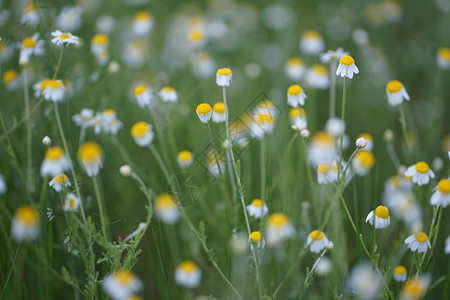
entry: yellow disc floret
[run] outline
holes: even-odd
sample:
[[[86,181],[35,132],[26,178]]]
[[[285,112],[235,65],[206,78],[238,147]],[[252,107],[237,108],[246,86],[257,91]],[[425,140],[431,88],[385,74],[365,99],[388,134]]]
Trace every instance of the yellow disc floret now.
[[[162,91],[169,93],[171,93],[175,91],[176,90],[172,87],[168,86],[164,86],[162,89]]]
[[[340,63],[344,65],[350,66],[350,65],[354,64],[354,59],[350,56],[344,56],[340,59]]]
[[[53,160],[57,160],[63,157],[64,153],[64,152],[62,148],[58,146],[54,146],[49,148],[48,148],[45,154],[45,159]]]
[[[310,238],[313,240],[318,241],[322,240],[324,235],[322,231],[316,230],[315,230],[310,233]]]
[[[255,231],[251,233],[249,237],[250,237],[250,239],[254,242],[260,242],[261,240],[261,233],[259,231]]]
[[[374,212],[376,217],[383,219],[388,219],[389,217],[389,209],[385,206],[380,205],[380,206],[377,207]]]
[[[137,21],[146,21],[151,19],[152,17],[151,13],[147,12],[140,12],[138,13],[134,16],[134,20]]]
[[[260,124],[265,124],[265,123],[269,124],[273,123],[273,118],[271,114],[265,113],[260,113],[256,118],[256,122]]]
[[[437,190],[443,194],[450,194],[450,180],[446,179],[441,179],[438,184],[437,186]]]
[[[149,129],[149,124],[145,122],[141,121],[134,124],[131,129],[131,135],[134,137],[141,137],[148,133]]]
[[[288,89],[288,94],[291,95],[298,95],[302,92],[302,88],[298,85],[291,85]]]
[[[231,76],[232,74],[232,72],[230,68],[222,68],[217,70],[217,75]]]
[[[191,160],[193,156],[192,152],[186,150],[182,150],[184,151],[179,152],[178,157],[178,159],[184,162],[189,161]]]
[[[107,35],[99,33],[100,34],[95,34],[92,39],[92,42],[96,44],[103,45],[105,45],[109,43],[109,37]]]
[[[399,92],[402,88],[403,87],[400,81],[396,80],[391,80],[393,81],[389,81],[386,87],[386,90],[390,93],[394,93]]]
[[[328,72],[327,67],[326,69],[323,65],[317,64],[315,64],[311,67],[314,72],[319,75],[327,75]]]
[[[85,143],[81,145],[78,151],[78,158],[81,162],[86,163],[96,163],[100,160],[101,160],[103,156],[103,152],[101,147],[100,146],[100,145],[95,142],[90,141]]]
[[[71,36],[67,33],[62,33],[60,36],[61,39],[69,39],[70,37]]]
[[[303,37],[308,38],[321,38],[321,34],[318,31],[314,30],[307,30],[303,33]]]
[[[26,48],[31,48],[35,47],[36,43],[36,41],[31,37],[28,37],[24,38],[22,42],[22,46]]]
[[[427,241],[428,239],[428,235],[423,232],[419,232],[415,234],[415,237],[418,242],[423,243]]]
[[[268,220],[268,225],[276,227],[281,227],[285,226],[289,223],[289,219],[285,214],[281,213],[275,213],[271,215]]]
[[[252,204],[253,206],[258,207],[262,207],[263,205],[263,201],[260,199],[253,199]]]
[[[440,47],[438,51],[438,55],[445,60],[450,60],[450,48],[444,47]]]
[[[302,66],[304,64],[303,60],[299,58],[293,57],[294,58],[290,58],[287,63],[290,66]]]
[[[213,109],[215,113],[223,114],[225,111],[225,107],[224,103],[220,102],[214,104]]]
[[[123,269],[118,269],[114,274],[115,278],[122,284],[128,285],[134,278],[134,275],[129,270]]]
[[[404,285],[402,289],[402,294],[408,296],[408,299],[418,299],[424,295],[426,291],[426,288],[420,279],[421,278],[410,278]]]
[[[52,89],[57,89],[61,88],[63,84],[61,80],[50,80],[47,82],[47,86],[51,88]]]
[[[327,163],[323,163],[319,165],[317,169],[318,172],[323,174],[328,172],[330,169],[330,165]]]
[[[198,105],[196,109],[196,112],[201,115],[206,115],[211,112],[212,109],[210,105],[206,103],[202,103]]]
[[[8,70],[3,74],[3,78],[2,78],[4,83],[6,84],[10,83],[16,79],[17,77],[17,72],[14,70]]]
[[[193,30],[189,32],[189,39],[194,42],[202,41],[204,37],[203,31],[199,30]]]
[[[190,273],[196,271],[198,268],[196,264],[193,262],[188,260],[186,261],[182,261],[184,262],[180,263],[179,268],[183,271],[187,273]]]
[[[37,211],[33,207],[26,205],[22,206],[20,206],[17,210],[15,214],[15,218],[21,222],[24,226],[36,226],[39,221],[39,216]]]
[[[365,150],[361,150],[357,152],[356,157],[359,161],[360,165],[366,168],[372,168],[375,162],[375,158],[372,152]]]
[[[66,174],[63,173],[54,177],[54,180],[60,184],[67,182],[67,178],[68,179],[66,175]]]
[[[417,163],[416,162],[415,168],[418,173],[424,174],[428,173],[429,169],[430,169],[428,164],[422,161],[421,161]]]
[[[134,96],[140,95],[141,94],[148,89],[147,88],[145,85],[139,85],[137,86],[133,89],[133,92]]]
[[[167,193],[164,193],[159,195],[155,198],[155,202],[154,204],[156,209],[161,210],[172,209],[176,207],[177,206],[175,197],[171,194]]]
[[[395,267],[394,272],[394,273],[398,274],[402,275],[400,274],[405,274],[407,270],[406,267],[403,266],[403,265],[399,265]]]

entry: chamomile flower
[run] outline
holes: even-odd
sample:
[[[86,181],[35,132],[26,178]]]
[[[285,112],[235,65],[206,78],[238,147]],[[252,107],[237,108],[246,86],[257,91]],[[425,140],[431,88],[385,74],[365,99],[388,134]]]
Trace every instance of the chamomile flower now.
[[[194,157],[192,152],[187,150],[182,150],[184,151],[180,151],[177,156],[177,161],[180,167],[185,168],[190,166],[193,162]]]
[[[77,126],[86,128],[92,126],[93,126],[94,112],[93,110],[85,108],[83,108],[79,114],[73,116],[72,119],[75,123]]]
[[[250,128],[251,133],[253,137],[259,140],[263,139],[263,137],[267,134],[272,132],[274,127],[274,119],[272,115],[268,113],[261,113],[256,115],[252,124]]]
[[[276,117],[278,112],[277,109],[271,100],[267,99],[264,100],[258,103],[254,110],[253,115],[265,114],[269,114],[270,115],[274,118]],[[251,117],[248,119],[249,124],[253,121]]]
[[[410,98],[403,85],[400,81],[396,80],[392,80],[387,83],[386,88],[386,93],[388,100],[389,104],[393,106],[397,106],[401,104],[403,101],[403,99],[410,101]]]
[[[370,264],[366,262],[362,262],[355,266],[351,271],[346,284],[348,289],[351,294],[358,297],[358,299],[367,300],[376,299],[382,282],[381,276]]]
[[[356,65],[354,59],[350,56],[343,56],[340,60],[339,66],[338,67],[336,71],[336,75],[339,76],[343,77],[347,77],[352,80],[354,74],[358,74],[359,70]]]
[[[217,102],[219,103],[215,103],[213,107],[212,120],[213,122],[218,123],[225,122],[227,114],[225,106],[223,102]]]
[[[118,269],[113,273],[107,276],[103,281],[103,288],[105,291],[112,299],[117,300],[125,299],[133,294],[138,292],[142,290],[143,286],[142,282],[130,271],[125,269]]]
[[[152,14],[151,13],[146,11],[143,11],[136,14],[133,19],[132,30],[135,35],[140,36],[144,36],[148,34],[153,28],[154,24],[154,19]]]
[[[321,90],[327,89],[329,86],[329,82],[328,69],[324,66],[319,64],[315,64],[310,68],[309,68],[306,74],[305,78],[307,85],[313,88]]]
[[[310,146],[310,154],[308,158],[310,165],[315,167],[324,162],[330,163],[334,161],[337,156],[337,149],[335,143],[335,137],[328,133],[324,131],[318,131],[312,135]]]
[[[438,49],[436,57],[438,67],[443,70],[447,70],[450,69],[450,48],[444,47],[442,47]]]
[[[210,76],[213,74],[216,67],[216,64],[211,55],[205,52],[200,52],[195,54],[194,54],[191,59],[192,70],[194,75],[198,77],[205,78]]]
[[[53,177],[63,173],[67,170],[70,169],[71,163],[70,159],[66,156],[62,148],[58,146],[49,147],[45,153],[45,157],[43,162],[41,166],[40,172],[43,177],[48,176]]]
[[[80,204],[80,200],[76,195],[72,193],[68,193],[66,196],[65,201],[63,208],[63,210],[71,212],[77,212],[79,209]]]
[[[222,69],[218,69],[216,75],[216,84],[219,86],[223,87],[227,87],[231,85],[232,79],[232,73],[231,69],[227,68],[220,68]]]
[[[202,47],[205,43],[205,35],[203,30],[201,29],[193,28],[195,29],[190,30],[188,34],[188,40],[193,48],[198,48]]]
[[[20,79],[16,71],[14,70],[8,70],[3,73],[2,80],[8,90],[14,90],[20,87]]]
[[[328,133],[335,137],[339,137],[343,134],[344,134],[346,126],[345,127],[345,123],[342,119],[333,117],[329,119],[328,119],[325,125],[325,128]]]
[[[162,222],[168,224],[173,224],[177,222],[179,218],[179,210],[176,198],[172,194],[164,193],[157,196],[154,201],[154,206],[155,212]]]
[[[53,188],[55,191],[59,192],[64,188],[71,186],[71,184],[66,174],[62,173],[61,174],[54,176],[50,182],[49,181],[49,186]]]
[[[324,276],[329,275],[333,268],[333,265],[332,260],[325,256],[317,262],[316,268],[314,269],[314,273],[318,276]]]
[[[146,59],[149,52],[148,46],[140,39],[136,40],[135,40],[128,42],[125,46],[125,51],[123,51],[122,56],[122,60],[131,68],[137,68],[143,65]]]
[[[154,133],[152,129],[152,125],[149,124],[145,122],[141,121],[134,124],[131,129],[131,134],[133,138],[137,145],[141,147],[145,147],[150,145],[153,140],[154,136]]]
[[[324,51],[325,47],[323,39],[321,35],[318,31],[312,30],[308,30],[304,32],[300,41],[300,50],[304,53],[308,55],[318,55]]]
[[[287,92],[287,96],[288,104],[293,107],[297,107],[299,105],[303,106],[305,103],[306,95],[304,91],[300,86],[301,85],[292,85],[288,88]]]
[[[405,239],[405,244],[407,244],[411,251],[414,252],[422,253],[427,251],[427,249],[431,249],[431,245],[429,239],[428,240],[428,235],[423,232],[419,232],[410,236]]]
[[[201,122],[206,124],[211,118],[212,116],[212,109],[210,105],[206,103],[202,103],[198,105],[196,109],[196,112]]]
[[[57,46],[67,44],[71,44],[78,45],[79,41],[79,37],[73,35],[69,32],[62,32],[59,30],[57,30],[51,33],[51,34],[54,38],[50,41]]]
[[[56,102],[59,102],[63,100],[66,89],[65,85],[64,85],[62,80],[56,79],[52,79],[47,82],[46,83],[45,89],[43,91],[43,95],[45,100]]]
[[[430,178],[434,178],[435,176],[434,172],[430,169],[428,164],[426,162],[420,161],[414,165],[410,166],[405,172],[405,176],[410,177],[412,177],[412,182],[418,184],[419,186],[424,185],[429,183],[430,179]]]
[[[331,165],[327,163],[321,163],[317,168],[317,180],[319,184],[326,184],[331,183],[335,181],[334,179],[338,179],[333,176],[333,174],[331,169]]]
[[[435,188],[435,192],[433,194],[430,199],[430,204],[434,206],[440,206],[445,207],[449,205],[450,203],[450,180],[448,179],[441,179]]]
[[[305,72],[305,65],[302,59],[296,57],[292,57],[286,62],[285,67],[285,73],[288,78],[294,81],[296,81],[300,80],[303,76]]]
[[[165,86],[159,91],[159,95],[163,101],[164,102],[175,102],[178,100],[178,96],[176,91],[173,87]]]
[[[148,86],[141,84],[137,85],[133,88],[133,95],[136,101],[141,108],[151,105],[153,98],[152,91]]]
[[[397,189],[399,190],[385,191],[384,198],[384,202],[389,208],[395,216],[402,219],[407,225],[410,225],[421,220],[422,212],[420,207],[415,199],[414,194],[409,190]]]
[[[82,23],[82,18],[83,8],[80,6],[66,6],[61,9],[61,10],[60,14],[56,17],[56,26],[61,29],[65,31],[75,31],[79,29]]]
[[[367,174],[374,165],[375,163],[375,157],[372,152],[371,152],[367,150],[361,150],[356,153],[354,158],[352,161],[352,165],[353,169],[358,176],[363,176]]]
[[[290,123],[293,125],[297,123],[300,120],[302,120],[306,122],[306,112],[304,108],[300,107],[294,107],[290,109],[289,114]]]
[[[33,87],[35,97],[38,98],[42,96],[45,89],[48,85],[51,80],[52,79],[47,78],[43,78],[43,79],[34,84]]]
[[[428,289],[430,282],[431,279],[429,275],[423,275],[425,276],[421,276],[408,279],[404,285],[403,285],[401,293],[400,300],[417,300],[422,298],[426,293]]]
[[[95,142],[90,141],[86,142],[79,147],[77,155],[80,163],[83,168],[88,176],[92,177],[98,174],[99,171],[102,166],[103,160],[103,151],[99,144]]]
[[[269,218],[267,222],[266,229],[266,237],[268,246],[275,246],[284,240],[291,237],[295,234],[295,230],[288,216],[282,213],[277,212],[272,214]]]
[[[32,27],[36,26],[39,22],[40,21],[39,8],[35,5],[33,1],[31,1],[24,5],[24,6],[22,10],[22,15],[20,19],[20,23],[25,24]]]
[[[317,253],[321,252],[324,248],[328,246],[330,242],[327,237],[323,232],[318,230],[313,230],[308,236],[307,241],[307,245],[310,246],[310,251],[313,253]]]
[[[20,49],[19,65],[25,65],[29,63],[30,58],[32,55],[37,56],[41,56],[45,54],[44,46],[45,42],[44,40],[39,40],[39,33],[35,33],[33,36],[24,38],[22,42],[19,47]]]
[[[180,263],[177,267],[175,271],[175,282],[179,285],[189,288],[194,288],[199,286],[201,281],[202,273],[198,266],[192,261],[187,260]]]
[[[24,205],[19,207],[16,211],[12,220],[11,233],[13,239],[17,242],[27,241],[31,241],[36,240],[39,234],[39,215],[36,209],[28,205]]]
[[[101,117],[101,125],[103,132],[108,134],[109,133],[113,135],[116,135],[121,128],[123,128],[123,123],[119,120],[117,119],[116,112],[112,109],[107,109],[102,112]]]
[[[265,243],[265,241],[262,237],[262,235],[260,231],[253,231],[249,236],[249,240],[251,249],[253,250],[255,246],[258,248],[264,247]]]
[[[105,34],[101,33],[97,33],[92,37],[91,44],[91,53],[92,53],[97,56],[101,55],[108,47],[109,45],[109,37]]]
[[[223,173],[225,169],[224,160],[223,162],[222,156],[218,155],[217,156],[217,161],[213,154],[210,154],[207,158],[207,164],[209,173],[214,177],[216,177],[220,176],[221,172]]]
[[[374,141],[372,135],[368,133],[363,133],[358,135],[357,139],[364,138],[367,143],[367,144],[364,148],[364,150],[372,151],[373,149]]]
[[[405,266],[401,265],[397,265],[394,269],[394,280],[398,282],[402,282],[406,281],[407,277],[407,270]]]
[[[349,54],[349,52],[344,51],[343,48],[338,48],[336,51],[330,50],[320,55],[320,59],[321,63],[330,63],[333,59],[334,61],[338,61],[344,56],[348,56]]]
[[[369,213],[366,219],[366,223],[368,222],[369,224],[374,226],[376,230],[377,229],[382,229],[387,228],[390,223],[389,209],[385,206],[380,205],[374,210]]]
[[[246,206],[249,216],[253,217],[257,219],[262,217],[268,214],[268,208],[266,204],[260,199],[253,199],[251,204],[247,206]]]

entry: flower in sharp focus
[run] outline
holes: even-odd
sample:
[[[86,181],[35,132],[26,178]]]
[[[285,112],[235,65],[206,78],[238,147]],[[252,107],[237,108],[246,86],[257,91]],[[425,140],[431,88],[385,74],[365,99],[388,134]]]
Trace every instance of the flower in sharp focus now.
[[[196,109],[196,112],[199,118],[202,123],[206,123],[211,119],[212,115],[212,109],[210,105],[206,103],[202,103],[198,105]]]
[[[188,260],[180,263],[177,267],[175,271],[175,282],[179,285],[189,288],[194,288],[199,286],[201,281],[202,273],[198,266],[193,262]]]
[[[103,284],[103,288],[105,291],[112,299],[117,300],[125,299],[133,294],[138,292],[142,290],[143,286],[142,282],[130,271],[125,269],[118,269],[113,273],[109,275],[104,279]]]
[[[268,211],[268,208],[266,204],[260,199],[253,199],[251,204],[247,206],[246,206],[249,216],[253,217],[257,219],[267,215]]]
[[[434,206],[440,206],[445,207],[449,205],[450,203],[450,180],[444,178],[439,181],[437,185],[433,194],[430,199],[430,204]]]
[[[223,102],[218,102],[213,105],[212,121],[215,123],[219,123],[224,122],[226,121],[227,113],[225,106]]]
[[[218,69],[216,75],[216,84],[219,86],[223,87],[227,87],[231,85],[232,79],[232,73],[231,69],[227,68],[220,68],[222,69]]]
[[[164,193],[157,196],[154,201],[154,206],[155,212],[162,222],[168,224],[173,224],[177,222],[179,218],[179,209],[176,198],[172,194]]]
[[[402,265],[397,265],[394,269],[394,280],[398,282],[402,282],[406,281],[407,277],[407,268]]]
[[[344,56],[348,56],[349,54],[349,52],[343,50],[343,48],[339,48],[335,50],[336,51],[330,50],[320,55],[320,59],[321,63],[329,63],[333,60],[338,61]]]
[[[44,160],[41,166],[40,172],[43,177],[48,176],[53,177],[63,173],[67,170],[70,169],[71,163],[70,159],[65,154],[62,148],[58,146],[50,147],[46,150]]]
[[[133,19],[132,30],[135,35],[140,36],[144,36],[148,34],[153,28],[154,24],[154,19],[151,13],[146,11],[143,11],[136,14]]]
[[[348,289],[351,294],[358,297],[359,299],[366,300],[376,299],[381,285],[382,281],[381,275],[367,262],[362,262],[355,266],[351,271],[346,284]]]
[[[303,106],[305,103],[306,95],[302,88],[298,85],[292,85],[288,88],[287,92],[287,96],[288,104],[293,107],[297,107],[299,105]]]
[[[386,88],[386,93],[388,100],[389,104],[393,106],[397,106],[401,104],[403,101],[403,99],[410,101],[410,98],[403,85],[400,81],[396,80],[392,80],[387,83]]]
[[[305,78],[308,86],[309,86],[316,89],[323,90],[328,88],[329,86],[329,81],[328,70],[325,66],[318,64],[314,64],[313,66],[309,68],[306,74]]]
[[[51,181],[49,182],[49,186],[53,188],[55,191],[59,192],[64,188],[71,186],[71,184],[66,174],[62,173],[53,177]]]
[[[77,155],[80,163],[83,168],[88,176],[92,177],[98,174],[99,171],[102,166],[103,160],[103,151],[99,144],[95,142],[90,141],[86,142],[79,147]]]
[[[321,35],[318,31],[312,30],[306,30],[302,35],[302,37],[300,41],[300,50],[304,53],[308,55],[318,55],[322,52],[324,51],[325,47],[323,39]]]
[[[141,121],[134,124],[131,129],[131,134],[134,140],[138,146],[143,147],[149,146],[153,140],[154,136],[154,133],[152,129],[152,125],[149,124],[145,122]]]
[[[51,34],[54,38],[50,41],[57,46],[67,44],[71,44],[78,45],[79,41],[79,37],[73,35],[69,32],[64,32],[64,33],[59,30],[57,30],[51,33]]]
[[[366,147],[368,143],[366,139],[361,137],[362,138],[357,138],[355,144],[357,148],[362,149]]]
[[[429,239],[428,240],[428,235],[422,232],[417,233],[410,236],[405,239],[405,242],[411,250],[413,252],[423,253],[424,252],[428,250],[426,249],[431,249],[431,245]]]
[[[450,48],[444,47],[442,47],[438,49],[436,57],[438,67],[443,70],[447,70],[450,69]]]
[[[277,212],[272,214],[269,218],[266,225],[266,230],[265,232],[268,246],[276,246],[284,240],[291,237],[295,234],[295,230],[288,216],[282,213]]]
[[[430,169],[428,164],[426,162],[420,161],[414,165],[410,166],[405,172],[405,176],[410,177],[412,177],[412,182],[418,184],[419,186],[424,185],[429,183],[430,179],[430,178],[434,178],[435,176],[434,172]]]
[[[43,89],[43,95],[45,99],[46,100],[56,102],[62,101],[64,98],[64,96],[66,89],[65,85],[64,85],[62,80],[56,79],[52,79],[47,81],[46,84],[44,91]]]
[[[41,56],[45,54],[44,46],[45,42],[44,40],[38,40],[40,35],[36,32],[33,36],[24,38],[22,42],[19,47],[20,51],[19,64],[22,65],[28,64],[31,56],[33,55],[36,56]]]
[[[268,113],[260,113],[255,116],[253,121],[250,127],[250,130],[253,137],[259,140],[263,139],[263,137],[267,134],[272,132],[274,127],[274,119],[272,115]]]
[[[133,94],[135,99],[139,106],[139,107],[143,108],[147,106],[151,105],[153,99],[152,90],[148,87],[145,85],[140,84],[140,85],[135,86],[133,89]]]
[[[173,87],[165,86],[159,91],[159,95],[163,101],[164,102],[175,102],[178,100],[178,96],[176,91]]]
[[[350,56],[343,56],[340,60],[339,66],[338,67],[336,71],[336,75],[339,76],[343,77],[347,77],[351,80],[353,78],[353,74],[358,74],[359,70],[356,65],[354,59]]]
[[[364,150],[372,151],[373,150],[373,146],[374,144],[372,135],[368,133],[361,133],[363,134],[359,134],[357,138],[358,139],[362,138],[366,140],[367,145],[364,148]]]
[[[192,152],[187,150],[182,150],[184,151],[180,151],[177,156],[177,160],[180,167],[185,168],[190,166],[193,162],[194,157]]]
[[[292,57],[286,62],[285,67],[285,73],[288,78],[294,81],[296,81],[300,80],[303,76],[305,72],[305,67],[304,63],[302,59],[296,57]]]
[[[352,161],[352,165],[353,169],[358,176],[363,176],[367,174],[374,165],[375,163],[375,158],[372,152],[371,152],[367,150],[361,150],[356,153],[354,158]]]
[[[310,246],[310,251],[313,253],[318,253],[328,246],[330,242],[327,237],[323,232],[318,230],[313,230],[308,236],[307,241],[307,245]]]
[[[66,196],[65,201],[63,208],[66,211],[73,212],[77,212],[79,209],[80,204],[80,200],[76,195],[72,193],[68,193]]]
[[[12,237],[16,242],[20,242],[24,241],[29,240],[29,241],[36,240],[39,234],[39,215],[36,209],[28,205],[24,205],[19,207],[16,211],[12,220],[11,233]]]
[[[375,210],[370,212],[367,217],[366,219],[366,223],[368,222],[369,224],[374,226],[376,230],[377,229],[382,229],[387,228],[390,223],[389,209],[385,206],[379,205]]]
[[[428,289],[431,279],[429,275],[425,275],[423,276],[419,276],[412,278],[408,279],[405,283],[402,288],[400,299],[401,300],[417,300],[422,298],[426,293]]]

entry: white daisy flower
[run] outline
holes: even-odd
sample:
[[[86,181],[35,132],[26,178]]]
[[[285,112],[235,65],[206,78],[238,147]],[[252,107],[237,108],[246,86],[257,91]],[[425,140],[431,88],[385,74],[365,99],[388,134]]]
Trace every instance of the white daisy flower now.
[[[250,216],[255,218],[258,219],[268,214],[268,208],[266,204],[260,199],[253,199],[251,204],[247,206],[246,207],[247,210],[249,215]]]
[[[435,188],[435,192],[433,194],[430,199],[430,204],[434,206],[441,206],[445,208],[446,207],[450,204],[450,180],[446,179],[441,179]]]
[[[265,241],[262,237],[262,235],[260,231],[253,231],[249,236],[249,240],[251,249],[254,250],[256,246],[257,249],[265,246]]]
[[[196,109],[196,112],[201,122],[206,124],[211,118],[212,116],[212,109],[210,105],[206,103],[202,103],[198,105]]]
[[[403,85],[400,81],[396,80],[390,80],[386,86],[386,93],[388,100],[389,104],[393,106],[397,106],[401,104],[403,101],[403,99],[410,101],[410,98]]]
[[[443,70],[447,70],[450,69],[450,48],[444,47],[442,47],[438,49],[436,57],[438,67]]]
[[[194,54],[191,59],[192,70],[194,75],[201,78],[206,78],[212,75],[213,74],[216,67],[216,63],[215,62],[209,54],[205,52],[201,52]]]
[[[50,147],[46,151],[44,160],[41,166],[40,172],[42,177],[48,176],[53,177],[63,173],[71,167],[71,162],[69,158],[65,154],[62,148],[58,146]]]
[[[407,277],[407,269],[403,265],[399,265],[394,268],[394,280],[398,282],[402,282],[406,281]]]
[[[216,75],[216,84],[219,86],[223,87],[227,87],[231,85],[232,81],[232,72],[230,68],[220,68],[222,69],[218,69]]]
[[[33,85],[34,94],[36,98],[40,98],[42,96],[45,89],[48,85],[50,83],[51,79],[47,78],[44,78]]]
[[[226,121],[227,114],[224,103],[222,102],[218,102],[213,105],[212,121],[215,123],[221,123]]]
[[[343,48],[338,48],[336,51],[330,50],[320,55],[320,59],[321,63],[329,63],[333,60],[338,61],[344,56],[346,56],[350,55],[350,53],[346,51],[343,50]]]
[[[275,246],[279,244],[284,240],[291,237],[295,234],[295,230],[290,220],[285,214],[277,212],[272,214],[269,218],[267,222],[266,229],[265,233],[268,246]]]
[[[6,85],[7,90],[14,90],[18,89],[21,85],[21,82],[20,77],[15,70],[8,70],[4,72],[2,78],[3,83]]]
[[[139,40],[135,40],[128,42],[125,46],[125,51],[122,52],[122,59],[128,67],[133,68],[138,68],[142,66],[145,62],[148,57],[149,50],[147,45],[141,39],[137,39]]]
[[[86,142],[79,147],[77,155],[79,162],[89,177],[92,177],[98,174],[99,171],[102,166],[103,160],[103,151],[99,144],[95,142],[90,141]]]
[[[405,239],[405,245],[406,243],[413,253],[414,252],[422,253],[427,251],[427,249],[431,249],[431,245],[429,240],[427,234],[426,234],[422,232],[417,233],[410,236]]]
[[[274,119],[272,115],[268,113],[260,113],[255,116],[254,120],[251,125],[250,128],[251,135],[255,138],[259,140],[263,139],[265,135],[270,133],[273,131],[274,125]]]
[[[347,77],[351,80],[353,78],[353,74],[358,74],[359,70],[356,65],[354,59],[350,56],[343,56],[340,60],[339,66],[338,67],[336,71],[336,75],[339,76],[343,77]]]
[[[53,188],[55,191],[59,192],[64,188],[71,186],[71,184],[66,174],[62,173],[53,177],[51,181],[49,182],[49,186]]]
[[[173,87],[165,86],[159,91],[159,96],[162,98],[163,102],[175,102],[178,100],[178,96],[176,91]]]
[[[185,168],[190,166],[193,162],[194,157],[192,153],[192,152],[185,150],[181,151],[180,151],[177,156],[177,161],[180,167]]]
[[[291,125],[292,125],[296,124],[299,120],[303,120],[306,124],[306,112],[304,108],[300,107],[294,107],[290,109],[289,114],[290,121]]]
[[[334,176],[332,169],[331,170],[331,165],[327,163],[322,163],[318,165],[317,170],[317,180],[319,184],[328,184],[336,181],[337,180],[337,176]]]
[[[318,261],[315,270],[314,268],[314,273],[318,276],[325,276],[331,273],[333,266],[332,260],[325,256]]]
[[[82,23],[82,18],[83,8],[80,6],[66,6],[61,9],[61,10],[60,14],[56,17],[56,26],[61,29],[65,31],[75,31],[79,29]]]
[[[68,193],[66,196],[65,201],[63,208],[64,211],[75,212],[77,212],[79,209],[80,204],[80,200],[76,195],[72,193]]]
[[[19,207],[16,211],[12,220],[11,231],[12,238],[17,242],[27,241],[31,241],[36,240],[39,234],[39,215],[36,209],[28,205],[24,205]]]
[[[303,106],[305,103],[306,95],[300,85],[292,85],[288,88],[287,92],[287,96],[288,104],[293,107],[297,107],[299,105]]]
[[[318,31],[312,30],[308,30],[304,32],[300,41],[300,49],[304,54],[311,55],[318,55],[322,52],[324,51],[325,47],[323,39],[321,35]]]
[[[121,128],[123,128],[123,123],[119,120],[117,119],[116,112],[112,109],[107,109],[102,112],[101,119],[101,123],[102,129],[104,133],[109,134],[116,135]]]
[[[146,11],[143,11],[136,14],[133,19],[132,29],[133,33],[137,36],[146,36],[153,29],[154,23],[154,19],[151,13]]]
[[[429,275],[428,274],[423,276],[418,276],[407,280],[405,284],[403,285],[401,293],[400,300],[417,300],[422,298],[427,293],[428,289],[431,279]]]
[[[31,56],[33,55],[36,56],[41,56],[45,54],[44,46],[45,42],[44,40],[39,40],[39,33],[35,33],[33,36],[24,38],[22,42],[19,47],[20,51],[19,64],[22,65],[28,64]]]
[[[293,57],[288,60],[285,66],[285,73],[288,78],[294,81],[296,81],[300,80],[303,76],[305,72],[305,66],[303,60],[299,58]]]
[[[39,8],[35,5],[33,1],[31,1],[25,5],[24,6],[22,10],[22,15],[20,21],[20,23],[25,24],[32,27],[36,26],[39,22],[40,21]]]
[[[46,86],[43,92],[44,99],[49,101],[58,102],[62,101],[64,98],[65,93],[66,89],[65,85],[64,85],[62,80],[54,79],[52,79],[47,82],[46,81]]]
[[[330,83],[329,82],[328,70],[325,66],[318,64],[314,64],[313,66],[309,68],[306,74],[305,78],[307,85],[311,87],[316,89],[323,90],[328,88]]]
[[[78,45],[79,41],[79,37],[73,35],[69,32],[66,32],[64,33],[59,30],[57,30],[51,33],[51,35],[55,37],[50,41],[57,46],[67,44],[71,44]]]
[[[323,232],[318,230],[314,230],[308,235],[307,242],[307,246],[310,246],[310,251],[313,253],[318,253],[320,252],[326,247],[330,244],[330,242],[327,237]]]
[[[77,126],[81,127],[85,127],[85,128],[93,126],[94,116],[94,111],[90,109],[84,108],[83,108],[79,114],[73,116],[72,119],[76,124]]]
[[[324,131],[318,131],[313,134],[311,139],[310,146],[310,154],[308,157],[309,164],[314,167],[315,167],[322,163],[326,162],[331,164],[335,160],[338,155],[337,148],[335,142],[336,139],[330,134]]]
[[[151,89],[145,85],[140,84],[142,85],[138,85],[133,88],[133,94],[135,99],[139,106],[139,107],[143,108],[147,106],[150,106],[153,100],[153,98],[152,89]]]
[[[375,158],[372,152],[371,152],[367,150],[359,150],[355,155],[353,160],[352,161],[352,165],[353,169],[358,176],[365,176],[371,169],[374,166],[375,162]]]
[[[412,177],[412,182],[418,184],[419,186],[424,185],[429,183],[430,179],[430,178],[434,178],[435,176],[434,172],[430,169],[428,164],[425,162],[421,161],[416,163],[416,164],[409,167],[408,168],[405,172],[405,176],[410,177]]]
[[[172,194],[165,193],[157,196],[154,201],[154,207],[156,215],[160,218],[162,222],[170,225],[174,224],[178,221],[179,217],[179,210],[178,205],[176,199]]]
[[[374,226],[376,230],[377,229],[382,229],[387,228],[390,223],[389,209],[385,206],[379,205],[375,210],[370,212],[367,217],[366,219],[366,223],[368,222],[369,224]]]
[[[367,300],[376,299],[382,283],[382,278],[380,273],[373,269],[373,268],[370,264],[366,262],[362,262],[351,269],[346,285],[351,295],[355,296],[362,300]]]
[[[179,285],[189,288],[194,288],[199,286],[201,281],[202,273],[198,266],[194,262],[187,260],[189,261],[184,261],[179,264],[175,271],[175,282]]]
[[[362,138],[357,138],[355,142],[356,147],[360,149],[364,149],[367,145],[368,143],[366,139],[361,137]]]
[[[330,134],[335,137],[339,137],[343,134],[344,134],[346,126],[344,121],[342,119],[334,117],[333,117],[329,119],[328,119],[325,125],[325,130]]]
[[[109,44],[109,38],[106,34],[98,33],[94,35],[91,41],[91,53],[95,54],[94,55],[98,56],[108,48]]]
[[[152,129],[152,125],[149,124],[145,122],[137,122],[132,126],[131,130],[131,134],[133,138],[137,145],[141,147],[145,147],[150,145],[153,140],[154,136],[154,133]]]
[[[125,269],[117,269],[114,273],[107,276],[103,281],[103,288],[105,291],[112,299],[117,300],[127,299],[130,296],[142,290],[143,286],[142,282],[130,271]]]

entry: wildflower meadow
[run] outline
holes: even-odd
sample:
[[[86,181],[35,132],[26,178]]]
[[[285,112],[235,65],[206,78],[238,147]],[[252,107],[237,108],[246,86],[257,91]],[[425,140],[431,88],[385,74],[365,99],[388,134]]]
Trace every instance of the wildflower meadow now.
[[[282,0],[278,1],[196,0],[13,0],[0,2],[0,299],[196,299],[385,299],[389,300],[450,299],[450,86],[450,0],[409,1],[405,0]]]

